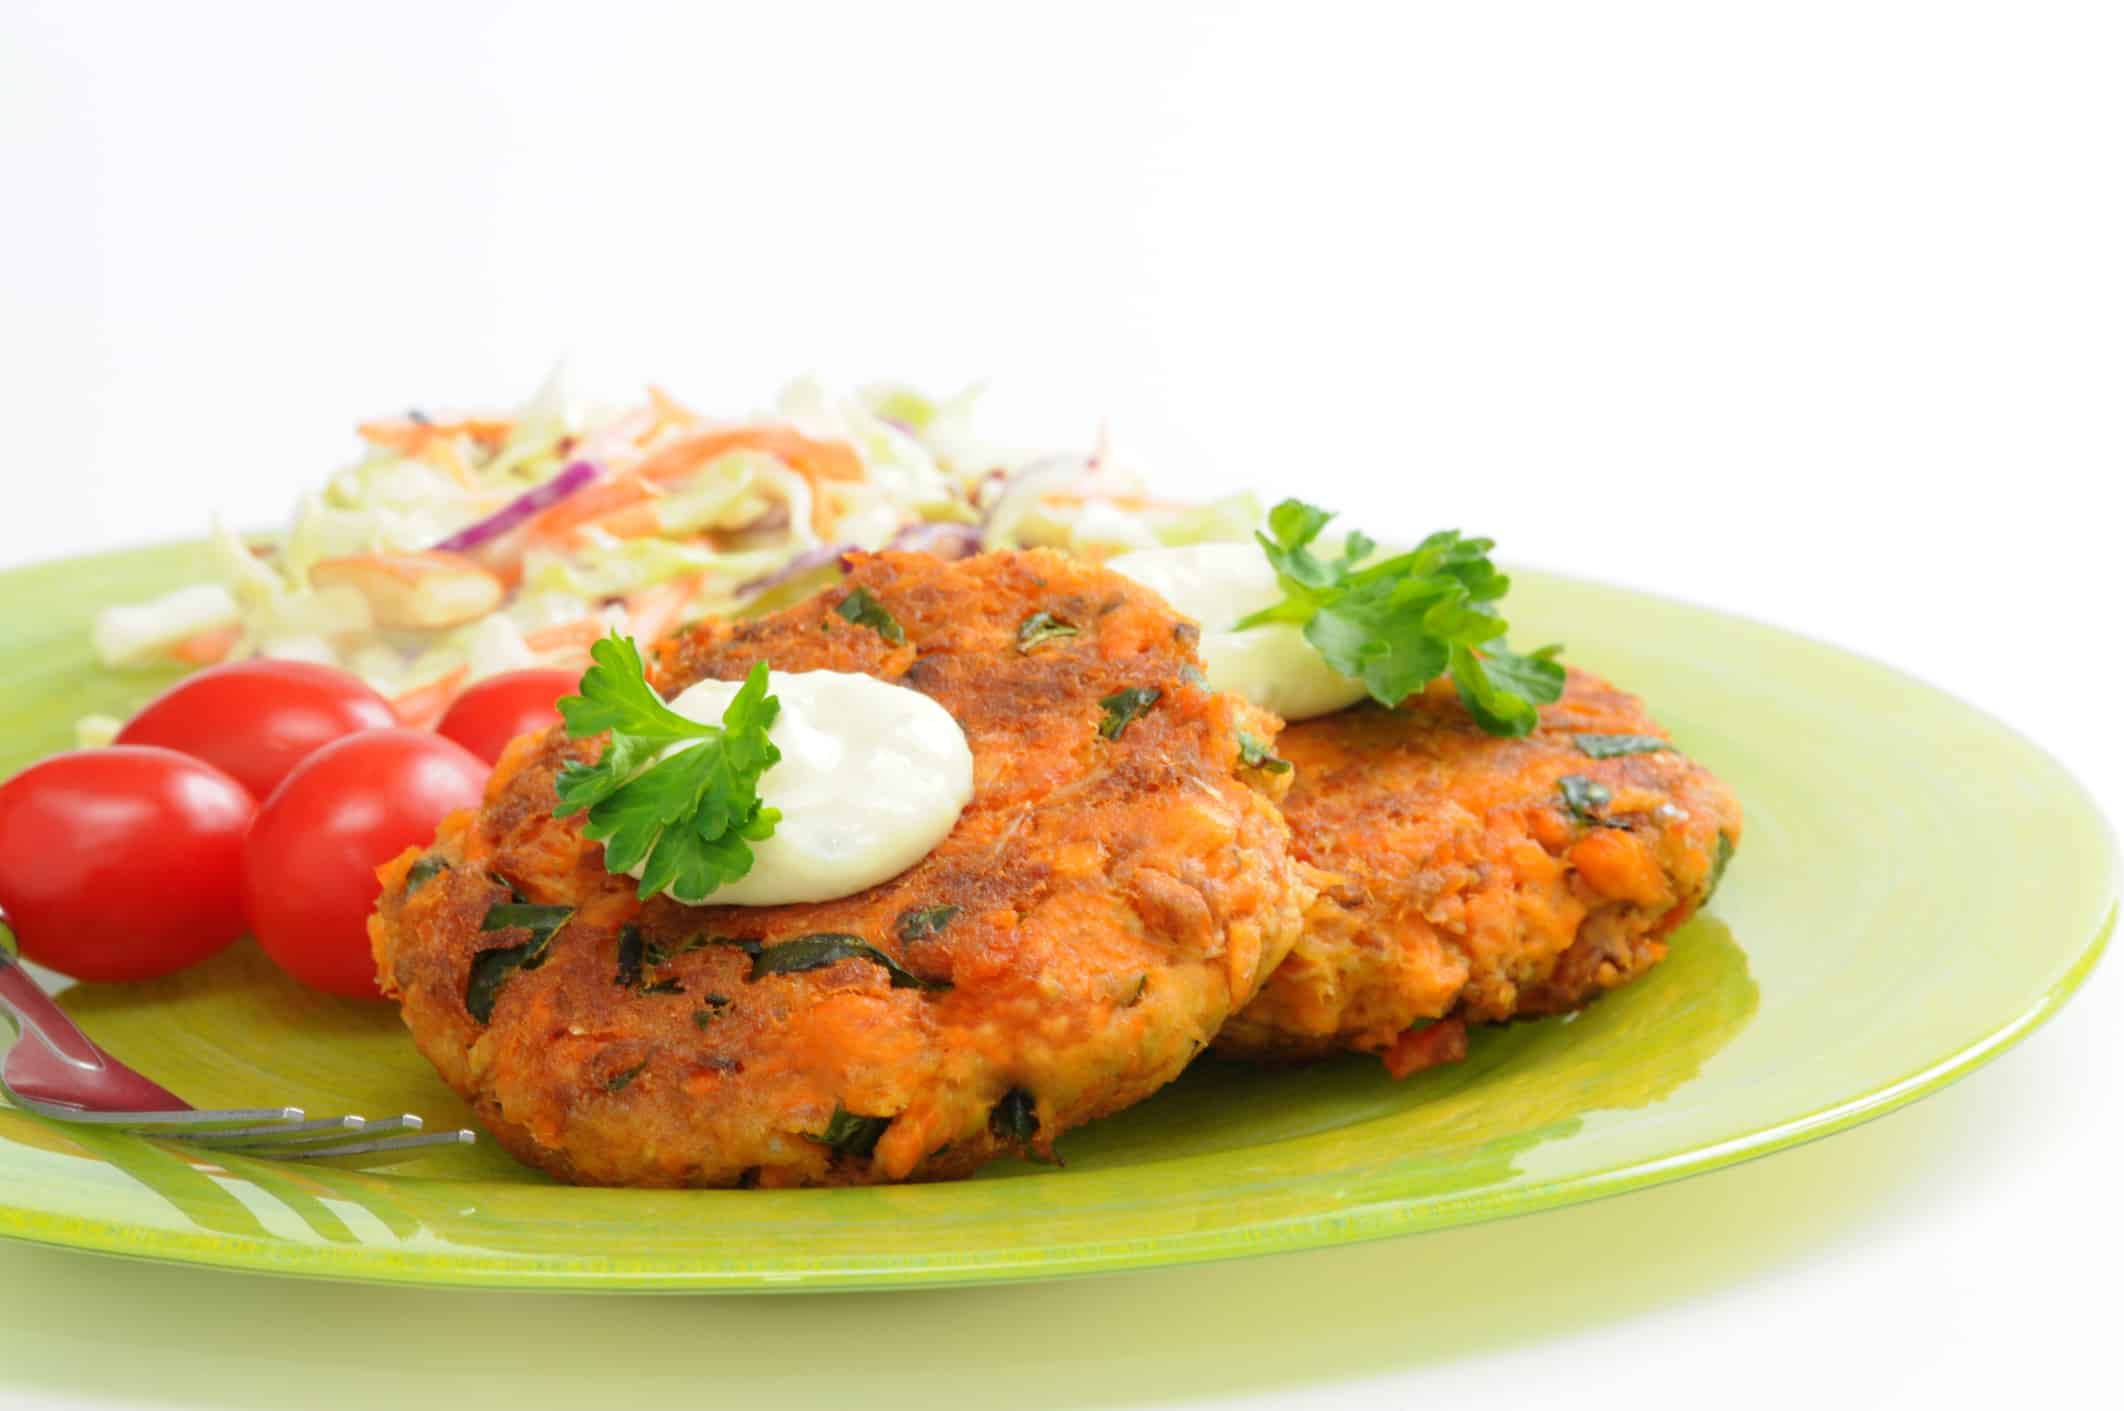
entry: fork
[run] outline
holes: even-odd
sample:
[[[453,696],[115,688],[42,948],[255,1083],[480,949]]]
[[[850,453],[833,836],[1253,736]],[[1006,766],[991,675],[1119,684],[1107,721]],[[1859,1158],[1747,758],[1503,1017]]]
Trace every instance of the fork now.
[[[16,1107],[52,1120],[104,1127],[257,1158],[366,1166],[407,1159],[438,1147],[471,1145],[477,1138],[470,1129],[423,1134],[421,1118],[411,1114],[373,1121],[357,1115],[307,1119],[299,1106],[198,1109],[114,1059],[90,1039],[0,944],[0,1006],[16,1023],[19,1037],[0,1065],[0,1088]],[[16,939],[4,912],[0,912],[0,942]]]

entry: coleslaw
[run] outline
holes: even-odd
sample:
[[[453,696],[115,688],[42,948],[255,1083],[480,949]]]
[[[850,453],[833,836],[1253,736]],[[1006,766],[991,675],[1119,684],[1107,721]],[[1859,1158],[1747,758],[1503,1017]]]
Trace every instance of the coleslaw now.
[[[102,612],[91,630],[97,656],[112,668],[179,662],[198,666],[256,657],[316,661],[350,670],[388,698],[407,723],[431,725],[466,685],[527,666],[582,669],[591,644],[613,628],[646,642],[699,617],[769,609],[830,581],[846,552],[900,547],[956,557],[991,549],[1050,545],[1099,560],[1130,549],[1249,537],[1262,513],[1250,495],[1202,505],[1157,500],[1100,445],[1083,452],[1008,454],[976,438],[971,421],[978,388],[940,401],[892,384],[835,396],[813,378],[791,384],[768,414],[731,421],[710,420],[655,386],[636,405],[576,411],[557,375],[524,405],[505,415],[409,415],[361,423],[362,455],[303,498],[283,534],[252,542],[218,521],[211,528],[219,579]]]

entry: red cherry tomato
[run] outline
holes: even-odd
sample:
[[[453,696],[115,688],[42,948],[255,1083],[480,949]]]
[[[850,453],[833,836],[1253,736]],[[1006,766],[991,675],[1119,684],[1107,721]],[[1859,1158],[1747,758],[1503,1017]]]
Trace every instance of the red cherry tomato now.
[[[458,697],[436,727],[437,733],[454,740],[491,764],[497,761],[508,743],[521,734],[544,730],[562,719],[554,703],[578,689],[578,675],[557,669],[528,669],[496,675],[476,683]]]
[[[156,978],[197,962],[223,948],[244,931],[240,883],[243,840],[257,806],[239,783],[211,765],[168,749],[117,747],[58,755],[34,765],[0,786],[0,906],[9,914],[26,957],[81,980],[119,982]]]
[[[489,767],[454,742],[408,729],[362,731],[326,746],[298,765],[260,809],[243,848],[243,904],[254,934],[267,953],[293,977],[316,988],[351,997],[379,998],[365,922],[381,892],[375,869],[407,847],[429,842],[447,813],[479,804]]]
[[[264,800],[299,762],[323,745],[359,730],[393,727],[399,723],[388,702],[354,675],[308,662],[257,660],[214,666],[178,682],[142,709],[117,736],[117,743],[162,746],[209,762],[238,780],[258,799]]]

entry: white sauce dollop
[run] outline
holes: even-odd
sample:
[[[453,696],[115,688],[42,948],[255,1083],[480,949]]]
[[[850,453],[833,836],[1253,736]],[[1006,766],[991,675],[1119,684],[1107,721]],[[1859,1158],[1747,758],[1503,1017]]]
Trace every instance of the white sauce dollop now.
[[[1118,555],[1104,565],[1160,593],[1175,609],[1202,626],[1200,651],[1211,688],[1233,692],[1291,722],[1337,711],[1365,698],[1364,683],[1334,671],[1294,625],[1278,623],[1235,631],[1232,625],[1249,614],[1276,605],[1284,596],[1273,569],[1257,544],[1214,543],[1139,551]]]
[[[920,692],[859,674],[817,672],[769,673],[769,691],[781,704],[769,734],[782,758],[760,778],[760,798],[783,815],[770,839],[752,844],[755,862],[747,876],[710,894],[704,905],[769,905],[836,900],[888,880],[922,858],[948,835],[973,794],[973,759],[962,728],[944,708]],[[706,724],[717,724],[742,683],[708,680],[689,687],[668,703],[675,712]]]

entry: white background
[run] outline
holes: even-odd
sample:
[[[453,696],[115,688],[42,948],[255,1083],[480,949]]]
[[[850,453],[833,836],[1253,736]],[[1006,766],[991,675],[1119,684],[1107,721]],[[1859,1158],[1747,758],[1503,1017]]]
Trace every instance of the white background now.
[[[993,386],[988,424],[1014,439],[1080,442],[1107,420],[1126,456],[1175,489],[1292,488],[1414,532],[1451,524],[1499,536],[1507,557],[1710,602],[1865,650],[2000,714],[2049,747],[2124,815],[2115,572],[2124,399],[2124,34],[2110,9],[2057,6],[938,6],[868,6],[0,5],[0,564],[196,532],[211,511],[262,524],[349,452],[353,419],[410,405],[513,401],[561,354],[605,391],[653,378],[711,412],[751,410],[791,373]],[[1832,1389],[1834,1402],[2080,1404],[2113,1366],[2124,973],[2111,960],[2059,1020],[1987,1071],[1906,1113],[1800,1153],[1595,1207],[1385,1246],[1243,1266],[1265,1292],[1256,1328],[1211,1330],[1173,1310],[1177,1382],[1099,1353],[1104,1280],[1082,1285],[1025,1338],[1086,1341],[1074,1370],[1048,1372],[1037,1404],[1126,1405],[1141,1399],[1380,1407],[1459,1393],[1537,1405],[1752,1404]],[[181,1310],[244,1304],[270,1343],[276,1301],[229,1277],[104,1264],[110,1314],[181,1348],[142,1369],[33,1292],[83,1256],[0,1247],[0,1305],[15,1328],[0,1395],[263,1406],[321,1369],[239,1354],[233,1331]],[[1409,1304],[1329,1317],[1341,1271],[1405,1262]],[[401,1295],[402,1316],[509,1332],[476,1296]],[[415,1332],[375,1301],[337,1305],[378,1360]],[[1030,1404],[990,1346],[987,1381],[937,1391],[959,1405]],[[1507,1260],[1525,1277],[1470,1306],[1450,1295],[1467,1270]],[[1609,1257],[1553,1267],[1550,1235],[1606,1241]],[[763,1315],[702,1305],[703,1324]]]

